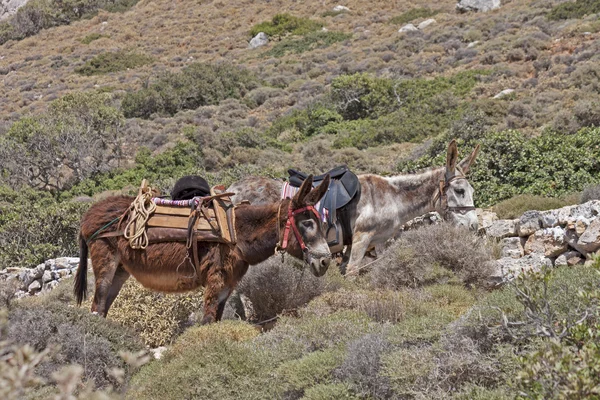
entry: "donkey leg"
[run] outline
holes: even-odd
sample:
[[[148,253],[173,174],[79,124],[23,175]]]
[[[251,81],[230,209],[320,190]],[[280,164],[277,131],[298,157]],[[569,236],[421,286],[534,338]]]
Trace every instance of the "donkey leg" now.
[[[352,250],[349,260],[347,265],[346,276],[355,276],[359,274],[359,267],[362,260],[371,242],[374,233],[368,232],[355,232],[353,239]]]
[[[225,278],[222,271],[209,275],[205,289],[204,298],[204,316],[201,323],[203,325],[219,321],[223,311],[225,303],[231,292],[231,288],[227,287],[225,283]]]
[[[94,297],[90,311],[106,317],[106,302],[118,264],[117,256],[108,243],[104,241],[95,241],[91,246],[90,251],[93,262],[92,266],[94,271],[95,279],[95,290]]]
[[[113,278],[111,287],[108,292],[104,314],[106,316],[112,304],[119,293],[124,283],[126,282],[130,275],[123,267],[122,264],[119,264]]]
[[[343,253],[342,257],[342,261],[339,267],[340,273],[345,276],[348,264],[352,253],[352,245],[350,244],[351,245],[347,245]]]

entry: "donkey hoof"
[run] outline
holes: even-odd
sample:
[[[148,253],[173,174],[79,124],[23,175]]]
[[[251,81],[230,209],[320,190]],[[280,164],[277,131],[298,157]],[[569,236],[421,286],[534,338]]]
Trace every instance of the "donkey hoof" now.
[[[96,315],[96,316],[100,314],[96,311],[91,312],[92,315]]]

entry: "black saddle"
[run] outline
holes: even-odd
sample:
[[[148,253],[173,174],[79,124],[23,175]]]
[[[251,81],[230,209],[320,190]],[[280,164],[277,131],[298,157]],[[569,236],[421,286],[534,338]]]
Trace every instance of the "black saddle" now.
[[[313,177],[313,186],[318,186],[327,175],[330,175],[331,180],[328,190],[320,203],[319,210],[320,214],[325,207],[329,212],[327,220],[329,229],[336,227],[337,216],[337,210],[341,209],[345,206],[356,196],[360,189],[360,184],[357,176],[345,166],[339,166],[324,174]],[[309,175],[305,173],[294,169],[288,169],[290,186],[300,187],[303,182]],[[339,233],[336,228],[336,238],[335,242],[339,242]]]
[[[179,179],[175,184],[171,193],[171,198],[174,200],[188,200],[197,197],[201,197],[210,196],[210,187],[206,180],[199,176],[192,175],[188,176],[185,176]]]

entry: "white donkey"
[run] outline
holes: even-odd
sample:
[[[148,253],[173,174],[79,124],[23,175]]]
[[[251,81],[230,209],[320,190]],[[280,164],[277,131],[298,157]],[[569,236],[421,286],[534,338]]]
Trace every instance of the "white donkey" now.
[[[459,162],[456,141],[452,140],[448,146],[446,163],[444,167],[431,168],[418,173],[384,177],[372,174],[358,175],[361,186],[361,196],[358,204],[351,246],[347,246],[340,269],[348,275],[356,275],[359,271],[359,267],[368,249],[384,243],[397,235],[401,226],[413,218],[431,211],[439,211],[447,220],[474,230],[478,230],[478,221],[473,200],[474,189],[465,177],[479,152],[478,144],[470,156]],[[268,178],[248,177],[228,187],[227,191],[237,193],[232,199],[235,204],[247,199],[253,204],[272,203],[280,200],[282,181]]]

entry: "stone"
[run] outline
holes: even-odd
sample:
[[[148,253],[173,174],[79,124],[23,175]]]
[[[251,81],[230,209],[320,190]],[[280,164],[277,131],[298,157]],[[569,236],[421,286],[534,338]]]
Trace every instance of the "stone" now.
[[[479,209],[479,207],[476,211],[478,217],[479,227],[482,228],[486,229],[487,228],[493,224],[493,222],[498,221],[498,217],[496,213],[488,210]]]
[[[544,211],[540,213],[540,218],[542,225],[543,228],[551,228],[559,225],[558,215],[557,210],[547,210],[549,211]]]
[[[499,220],[492,223],[493,224],[486,229],[486,235],[499,239],[507,237],[512,237],[517,236],[518,226],[519,219],[515,219],[513,220]]]
[[[67,258],[59,258],[55,260],[54,261],[53,267],[52,269],[60,270],[61,269],[71,268],[71,264]]]
[[[42,283],[46,283],[53,280],[51,271],[44,271],[42,278],[41,277]]]
[[[43,285],[42,290],[44,292],[52,290],[58,286],[59,285],[59,281],[54,280],[48,282]]]
[[[555,227],[536,231],[534,234],[529,237],[524,247],[525,254],[537,253],[542,254],[547,257],[557,257],[568,249],[568,241],[565,235],[565,230],[560,227]]]
[[[401,33],[412,31],[418,31],[417,27],[416,27],[412,24],[408,24],[400,28],[398,32]]]
[[[346,12],[351,10],[347,7],[342,5],[336,5],[333,9],[334,12]]]
[[[32,294],[38,291],[42,288],[42,285],[39,280],[35,280],[29,285],[27,291],[31,294]]]
[[[491,278],[496,281],[500,281],[505,282],[514,279],[522,273],[538,272],[541,271],[544,266],[552,267],[552,263],[550,259],[541,254],[533,253],[517,259],[510,257],[505,257],[496,261],[496,271],[492,274]]]
[[[590,220],[584,217],[580,217],[575,221],[574,226],[575,231],[580,237],[586,231],[591,222]]]
[[[443,222],[443,219],[440,214],[434,211],[435,212],[429,212],[421,216],[413,218],[412,220],[408,221],[402,226],[401,231],[406,231],[418,228],[423,226],[439,224]]]
[[[592,221],[585,231],[579,238],[577,242],[577,246],[581,249],[587,252],[593,252],[600,249],[600,219],[598,218]]]
[[[16,13],[18,9],[26,4],[28,0],[4,0],[0,2],[0,21],[10,17]]]
[[[248,48],[253,49],[263,46],[267,44],[268,44],[269,40],[268,36],[263,32],[259,32],[257,35],[250,40]]]
[[[467,44],[467,48],[472,48],[479,44],[481,42],[479,41],[475,41],[471,42]]]
[[[149,350],[153,355],[155,359],[160,360],[162,356],[162,355],[167,349],[167,347],[163,346],[159,346],[161,347],[154,348]]]
[[[537,231],[542,228],[541,215],[540,211],[526,211],[519,219],[519,223],[518,232],[519,236],[529,236]]]
[[[498,99],[510,94],[514,92],[516,90],[508,88],[510,89],[507,89],[503,90],[497,94],[492,98],[497,99]]]
[[[582,264],[585,262],[585,257],[580,253],[576,251],[569,251],[562,254],[555,260],[555,266],[572,266]]]
[[[524,255],[524,250],[521,238],[517,237],[507,237],[509,238],[504,238],[500,241],[501,255],[502,258],[506,257],[519,258]]]
[[[418,24],[417,28],[420,30],[424,29],[433,24],[436,23],[436,20],[431,18],[429,19],[427,19]]]
[[[498,8],[502,5],[500,0],[460,0],[456,6],[457,11],[462,12],[476,11],[483,12],[487,12]]]
[[[565,237],[569,246],[574,249],[581,253],[584,257],[588,257],[588,252],[581,248],[578,244],[579,237],[575,231],[576,230],[566,230],[565,233]]]

